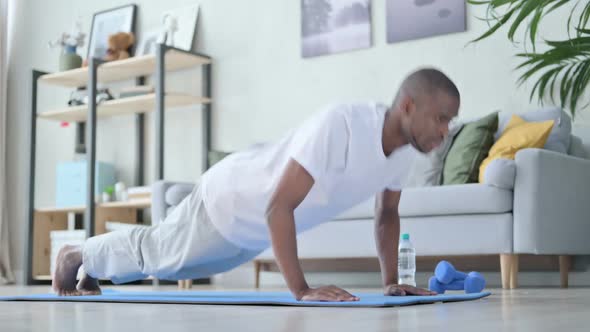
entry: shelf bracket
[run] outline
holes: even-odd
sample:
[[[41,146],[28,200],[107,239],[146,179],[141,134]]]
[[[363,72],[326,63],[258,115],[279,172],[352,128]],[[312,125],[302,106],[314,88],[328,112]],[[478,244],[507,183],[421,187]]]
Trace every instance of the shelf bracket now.
[[[36,70],[32,70],[32,94],[31,103],[30,134],[29,169],[28,216],[28,224],[27,235],[28,240],[26,244],[25,251],[26,262],[25,267],[25,284],[30,285],[34,283],[32,272],[33,272],[33,255],[34,235],[35,185],[36,151],[36,137],[37,124],[36,126],[37,117],[38,81],[40,77],[48,73]]]
[[[87,162],[87,191],[85,217],[84,219],[87,238],[94,236],[95,232],[95,196],[96,153],[96,130],[97,108],[96,97],[97,93],[98,67],[105,61],[95,58],[89,58],[89,65],[88,90],[89,96],[88,111],[86,124]]]
[[[168,47],[164,44],[158,44],[156,49],[155,88],[156,99],[155,106],[155,156],[156,166],[155,173],[156,181],[164,179],[164,141],[165,119],[164,115],[165,95],[165,55]]]

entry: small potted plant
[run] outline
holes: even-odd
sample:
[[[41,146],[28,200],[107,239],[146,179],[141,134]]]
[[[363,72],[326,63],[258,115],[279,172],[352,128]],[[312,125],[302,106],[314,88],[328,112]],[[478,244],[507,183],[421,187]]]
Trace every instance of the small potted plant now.
[[[114,187],[113,186],[109,186],[107,187],[106,187],[102,194],[102,201],[103,203],[110,202],[114,191]]]
[[[76,52],[77,48],[84,46],[84,42],[86,34],[81,31],[81,23],[78,19],[75,23],[71,33],[62,33],[61,37],[54,41],[49,41],[49,47],[52,48],[61,47],[61,52],[59,62],[59,71],[65,71],[81,67],[82,63],[82,59]]]

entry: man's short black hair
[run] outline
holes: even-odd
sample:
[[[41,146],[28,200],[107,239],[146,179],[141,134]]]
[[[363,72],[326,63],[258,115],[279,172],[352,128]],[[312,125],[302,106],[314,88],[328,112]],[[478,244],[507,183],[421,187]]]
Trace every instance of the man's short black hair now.
[[[403,91],[410,95],[413,99],[418,99],[422,96],[431,95],[439,91],[456,98],[460,101],[460,94],[456,86],[449,77],[439,70],[434,68],[423,68],[415,71],[405,78],[393,103],[397,103],[401,93]]]

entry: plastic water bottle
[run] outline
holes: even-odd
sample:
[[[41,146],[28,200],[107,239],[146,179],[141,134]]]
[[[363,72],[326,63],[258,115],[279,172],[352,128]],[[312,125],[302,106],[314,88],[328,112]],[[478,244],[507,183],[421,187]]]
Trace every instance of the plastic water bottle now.
[[[410,236],[406,233],[402,235],[402,238],[399,244],[398,257],[398,284],[405,284],[413,286],[416,286],[415,277],[416,268],[415,261],[415,249],[410,241]]]

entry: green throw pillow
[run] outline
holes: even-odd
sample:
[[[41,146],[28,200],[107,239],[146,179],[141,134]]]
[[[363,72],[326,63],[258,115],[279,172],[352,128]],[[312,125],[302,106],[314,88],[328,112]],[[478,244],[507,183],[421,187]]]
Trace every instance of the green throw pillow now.
[[[472,183],[478,182],[480,164],[488,155],[490,149],[494,143],[494,135],[498,127],[498,112],[489,115],[474,122],[466,124],[456,136],[450,149],[446,157],[443,170],[443,175],[442,184],[446,185]]]
[[[212,150],[210,151],[209,151],[208,155],[210,166],[211,167],[217,163],[230,154],[231,153],[225,152]]]

